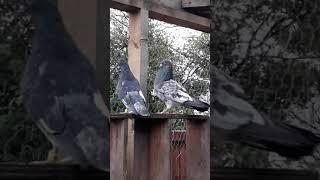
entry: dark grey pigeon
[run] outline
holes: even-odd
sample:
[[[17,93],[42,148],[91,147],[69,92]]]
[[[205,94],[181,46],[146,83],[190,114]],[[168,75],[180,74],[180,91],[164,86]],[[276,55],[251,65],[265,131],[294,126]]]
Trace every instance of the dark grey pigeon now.
[[[87,58],[82,54],[70,36],[66,31],[55,2],[50,0],[34,0],[31,6],[32,20],[35,26],[35,30],[32,45],[32,51],[26,67],[24,75],[21,84],[22,96],[27,110],[30,114],[33,120],[51,142],[53,146],[62,151],[69,163],[76,163],[84,167],[94,167],[104,170],[109,170],[109,113],[96,84],[94,69]]]
[[[152,94],[157,97],[161,100],[165,102],[166,106],[166,107],[161,113],[167,112],[168,110],[174,106],[182,106],[188,108],[194,109],[201,112],[207,111],[209,109],[209,105],[208,104],[197,99],[189,95],[184,87],[173,79],[173,69],[172,64],[170,61],[166,60],[160,63],[160,68],[157,73],[154,82],[154,88]]]
[[[150,114],[146,106],[146,100],[140,88],[139,82],[138,81],[134,76],[131,71],[127,62],[127,60],[123,59],[119,59],[119,61],[118,62],[121,70],[117,86],[117,93],[118,97],[126,107],[129,113],[138,114],[144,116],[149,116]]]
[[[213,86],[212,92],[214,117],[213,116],[214,121],[210,121],[215,130],[215,134],[227,139],[244,143],[257,148],[275,152],[283,156],[294,159],[298,159],[303,156],[311,155],[314,149],[320,141],[319,137],[308,131],[291,125],[279,122],[273,122],[260,114],[253,106],[246,101],[245,94],[242,88],[233,80],[215,67],[211,65],[211,70],[214,74],[212,82]]]

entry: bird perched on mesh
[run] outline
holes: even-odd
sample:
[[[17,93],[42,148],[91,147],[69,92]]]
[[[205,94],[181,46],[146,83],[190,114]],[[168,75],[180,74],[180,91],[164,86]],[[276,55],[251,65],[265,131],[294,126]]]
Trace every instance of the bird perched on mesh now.
[[[244,143],[257,148],[275,152],[285,157],[295,159],[299,159],[300,157],[312,154],[314,149],[320,141],[320,138],[307,130],[283,123],[279,122],[273,122],[265,116],[263,116],[250,104],[246,100],[244,90],[233,80],[223,72],[212,65],[211,70],[213,74],[212,84],[213,110],[213,121],[210,121],[214,128],[216,136],[219,136],[228,140],[236,141]]]
[[[31,5],[30,10],[35,27],[30,58],[28,60],[23,78],[21,84],[22,95],[25,106],[31,117],[55,148],[58,148],[63,154],[65,158],[60,162],[69,163],[75,163],[85,167],[94,167],[103,170],[109,170],[109,112],[96,85],[95,70],[88,60],[77,47],[75,43],[64,27],[63,20],[57,8],[57,2],[49,0],[34,0]]]
[[[131,71],[127,61],[126,59],[119,59],[119,61],[118,62],[121,70],[116,90],[117,90],[117,93],[118,97],[126,107],[129,113],[138,114],[144,116],[149,116],[150,114],[146,106],[146,100],[142,92],[138,81],[134,76]]]
[[[154,88],[152,94],[152,95],[156,96],[161,100],[165,102],[166,106],[166,107],[161,113],[167,112],[168,110],[174,106],[182,106],[187,108],[194,109],[201,112],[207,111],[209,109],[209,105],[208,104],[197,99],[189,95],[184,87],[179,83],[174,80],[173,79],[173,67],[171,62],[167,60],[165,60],[160,63],[160,68],[157,73],[154,82]]]

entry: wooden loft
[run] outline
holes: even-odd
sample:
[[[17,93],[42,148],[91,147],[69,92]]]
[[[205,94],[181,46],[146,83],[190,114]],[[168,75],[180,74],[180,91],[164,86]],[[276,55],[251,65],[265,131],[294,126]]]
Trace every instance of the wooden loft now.
[[[111,6],[112,8],[128,12],[135,12],[141,9],[146,9],[149,13],[149,18],[155,19],[169,23],[175,24],[180,26],[189,28],[209,33],[210,29],[210,21],[209,19],[210,15],[209,10],[209,6],[210,0],[152,0],[146,1],[148,0],[113,0]]]
[[[182,8],[190,13],[204,17],[210,19],[210,0],[182,0],[181,5],[182,3]]]

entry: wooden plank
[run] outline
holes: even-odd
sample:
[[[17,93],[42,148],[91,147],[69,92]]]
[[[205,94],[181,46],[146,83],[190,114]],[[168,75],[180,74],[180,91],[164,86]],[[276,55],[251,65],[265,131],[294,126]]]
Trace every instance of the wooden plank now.
[[[187,131],[186,140],[186,160],[187,176],[187,180],[209,180],[210,178],[210,130],[209,121],[202,122],[190,120],[186,122]]]
[[[318,176],[317,172],[313,171],[304,170],[300,170],[278,169],[259,169],[233,168],[211,168],[211,179],[216,180],[251,180],[255,179],[262,180],[281,179],[300,180],[317,180]]]
[[[109,55],[108,51],[109,47],[109,24],[107,24],[109,19],[110,4],[101,0],[92,1],[84,0],[58,0],[58,6],[64,21],[67,30],[70,34],[77,45],[84,55],[87,56],[93,66],[96,70],[96,74],[97,84],[102,94],[104,102],[103,106],[107,105],[109,108],[109,83],[107,77],[109,77]]]
[[[49,180],[65,179],[72,180],[92,180],[109,180],[109,174],[110,173],[92,169],[81,169],[79,166],[75,165],[47,164],[48,165],[32,165],[24,163],[0,163],[0,179],[3,180]],[[317,172],[308,170],[300,170],[278,169],[257,169],[235,168],[211,168],[211,179],[218,180],[248,180],[257,179],[261,180],[278,179],[303,180],[317,180],[318,176]]]
[[[189,8],[194,7],[192,8],[199,7],[209,7],[210,5],[210,0],[182,0],[181,2],[182,8]]]
[[[101,0],[97,0],[97,12],[96,35],[96,71],[97,83],[99,88],[101,92],[104,103],[110,111],[110,88],[109,90],[110,82],[110,42],[110,10],[111,4],[109,1]]]
[[[149,171],[149,143],[150,127],[142,122],[140,121],[135,121],[134,124],[134,149],[133,166],[134,164],[133,171],[133,180],[148,180],[149,174],[148,169]]]
[[[88,57],[90,61],[94,68],[96,68],[96,35],[97,29],[96,31],[97,17],[97,1],[79,0],[58,0],[58,5],[65,24],[66,28],[76,43],[78,47],[82,52],[82,53]]]
[[[81,169],[79,166],[75,165],[50,164],[42,165],[30,165],[23,163],[0,163],[0,179],[3,180],[54,180],[61,179],[76,180],[80,180],[84,179],[85,180],[89,179],[102,180],[109,180],[109,172],[105,172],[93,169]]]
[[[186,132],[184,131],[173,131],[172,133],[172,137],[171,156],[172,178],[170,179],[175,180],[185,180],[186,178],[186,136],[185,138]]]
[[[144,9],[141,9],[141,10],[137,12],[129,13],[129,31],[128,54],[128,61],[130,68],[132,72],[136,78],[140,83],[140,86],[146,99],[147,99],[147,82],[148,60],[148,11]]]
[[[210,32],[210,19],[206,18],[193,14],[182,9],[181,6],[177,7],[177,2],[182,3],[176,0],[174,2],[166,1],[160,1],[160,4],[157,0],[145,2],[145,4],[143,0],[112,0],[112,8],[113,8],[130,12],[134,12],[139,9],[143,8],[149,11],[149,17],[155,19],[180,26],[189,28],[205,32]]]
[[[127,169],[126,164],[127,158],[127,147],[128,129],[127,131],[128,125],[128,121],[126,120],[122,120],[124,121],[113,121],[111,122],[110,141],[110,179],[113,180],[126,180],[126,175]]]
[[[171,176],[171,162],[170,164],[171,157],[170,159],[171,151],[171,128],[170,120],[169,119],[161,121],[160,121],[156,124],[151,125],[150,133],[149,146],[150,150],[149,155],[149,180],[170,180]]]
[[[134,119],[130,118],[129,120],[128,118],[128,133],[127,150],[127,180],[132,180],[133,176],[134,168],[133,170],[134,164],[133,165],[134,159]]]
[[[147,121],[151,122],[154,121],[158,121],[168,119],[181,119],[197,121],[204,121],[209,120],[209,118],[208,116],[198,115],[177,114],[152,114],[149,116],[142,116],[131,114],[126,113],[123,113],[119,114],[111,114],[110,117],[111,121],[115,121],[122,120],[130,118],[136,119],[134,120],[139,121]]]

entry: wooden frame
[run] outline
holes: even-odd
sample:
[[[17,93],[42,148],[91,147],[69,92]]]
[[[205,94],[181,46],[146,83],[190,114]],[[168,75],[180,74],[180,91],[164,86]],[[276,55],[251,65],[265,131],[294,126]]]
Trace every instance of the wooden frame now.
[[[171,164],[171,125],[170,120],[175,119],[185,119],[187,125],[186,162],[187,180],[210,179],[210,148],[208,139],[210,138],[209,131],[209,118],[206,116],[186,115],[174,114],[154,114],[149,117],[144,117],[128,114],[115,114],[111,116],[112,128],[110,154],[114,161],[111,165],[111,171],[110,173],[111,179],[124,180],[171,180],[171,175],[172,171]],[[127,143],[130,136],[129,131],[126,131],[128,122],[133,121],[134,138],[131,143]],[[124,154],[128,150],[133,153],[133,158],[127,158],[130,156]],[[133,145],[130,149],[129,147],[132,142]]]
[[[128,180],[168,180],[171,178],[170,159],[170,121],[174,116],[155,115],[145,118],[127,115],[124,116],[120,115],[111,117],[110,142],[110,161],[111,159],[110,175],[111,179]],[[129,14],[129,43],[128,58],[129,64],[134,75],[139,80],[144,94],[146,95],[147,83],[146,75],[148,68],[148,19],[151,18],[206,32],[210,31],[209,19],[190,13],[182,9],[180,0],[113,0],[111,3],[112,7],[121,10],[126,10]],[[109,35],[107,27],[109,22],[103,19],[108,16],[109,11],[106,0],[58,0],[58,4],[67,29],[75,41],[79,48],[89,59],[96,71],[97,82],[102,93],[107,106],[109,106],[108,81],[105,77],[109,77],[109,58],[108,49],[110,48],[108,43]],[[209,157],[209,147],[200,142],[198,151],[193,150],[198,138],[206,140],[210,139],[208,120],[194,116],[187,116],[187,119],[199,119],[197,123],[190,122],[188,126],[195,135],[189,135],[190,142],[187,146],[188,156],[188,166],[198,167],[192,163],[198,163],[199,159],[195,161],[199,157],[202,164],[200,168],[189,168],[188,172],[191,177],[187,179],[195,179],[199,174],[202,179],[209,179],[210,171],[210,161],[204,157]],[[179,118],[186,118],[184,115],[175,115]],[[205,128],[198,131],[197,128]]]

